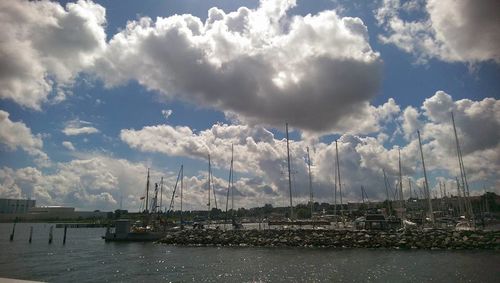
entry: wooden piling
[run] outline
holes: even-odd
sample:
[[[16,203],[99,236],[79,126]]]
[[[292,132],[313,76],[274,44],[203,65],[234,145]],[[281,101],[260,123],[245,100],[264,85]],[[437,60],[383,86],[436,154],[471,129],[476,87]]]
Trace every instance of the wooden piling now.
[[[14,236],[15,232],[16,223],[14,223],[13,226],[12,232],[10,236],[10,241],[13,241],[14,240]]]
[[[65,225],[64,228],[63,244],[64,245],[66,241],[67,229],[67,225]]]
[[[30,230],[29,241],[30,244],[32,241],[33,227],[34,226],[30,226]]]
[[[48,243],[51,244],[53,239],[53,226],[50,226],[49,235],[49,239]]]

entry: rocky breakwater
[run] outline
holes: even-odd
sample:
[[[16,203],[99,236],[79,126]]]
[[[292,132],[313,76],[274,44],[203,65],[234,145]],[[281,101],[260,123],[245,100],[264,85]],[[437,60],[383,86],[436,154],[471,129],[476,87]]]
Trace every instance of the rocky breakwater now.
[[[491,249],[500,250],[500,231],[456,231],[438,230],[394,232],[372,231],[326,230],[233,230],[228,231],[211,229],[199,230],[186,229],[181,231],[173,232],[158,242],[167,244],[191,246],[248,246],[271,247],[325,247],[348,248],[387,248],[410,249]]]

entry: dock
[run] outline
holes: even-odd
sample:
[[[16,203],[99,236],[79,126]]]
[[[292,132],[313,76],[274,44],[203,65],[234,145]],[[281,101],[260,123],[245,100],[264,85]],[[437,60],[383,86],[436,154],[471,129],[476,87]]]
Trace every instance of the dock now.
[[[327,226],[331,225],[331,221],[321,220],[296,220],[292,221],[282,220],[278,220],[274,221],[269,221],[268,224],[270,226],[276,225],[277,227],[278,225],[282,226],[286,225],[291,226],[304,226],[308,225],[313,226]]]
[[[57,223],[56,226],[56,228],[66,228],[64,227],[71,228],[104,228],[108,226],[108,224],[100,223]]]

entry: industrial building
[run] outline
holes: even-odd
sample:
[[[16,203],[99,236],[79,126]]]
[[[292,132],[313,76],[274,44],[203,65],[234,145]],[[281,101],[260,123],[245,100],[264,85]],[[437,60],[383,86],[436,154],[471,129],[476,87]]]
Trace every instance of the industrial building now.
[[[23,214],[28,213],[29,210],[34,207],[35,207],[36,200],[22,199],[12,199],[0,198],[0,214]]]

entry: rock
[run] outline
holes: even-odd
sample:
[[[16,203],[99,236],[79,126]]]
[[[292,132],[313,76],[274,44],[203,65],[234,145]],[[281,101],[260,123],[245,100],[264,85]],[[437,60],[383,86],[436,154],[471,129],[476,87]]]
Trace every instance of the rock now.
[[[391,248],[453,249],[500,249],[500,232],[466,231],[450,231],[440,230],[418,231],[404,231],[400,233],[372,231],[327,230],[323,231],[301,229],[295,230],[232,230],[228,231],[208,229],[202,230],[185,230],[168,234],[160,242],[173,245],[206,246],[282,246],[327,247],[357,247],[376,248],[380,247]]]

